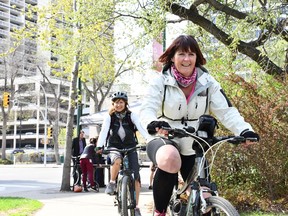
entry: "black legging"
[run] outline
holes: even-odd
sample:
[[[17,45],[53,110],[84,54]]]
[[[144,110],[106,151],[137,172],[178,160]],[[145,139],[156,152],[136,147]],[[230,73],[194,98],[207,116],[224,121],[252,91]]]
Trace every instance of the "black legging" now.
[[[154,176],[153,185],[153,196],[155,205],[155,209],[162,213],[162,212],[166,212],[167,207],[169,203],[173,189],[174,186],[177,181],[178,177],[178,173],[174,174],[168,173],[158,168],[157,169]]]
[[[162,213],[163,211],[166,212],[167,207],[173,191],[173,187],[178,183],[178,173],[174,174],[168,173],[158,168],[157,169],[154,176],[153,183],[153,196],[156,210]],[[153,163],[156,164],[156,153],[158,149],[162,146],[166,144],[175,146],[177,148],[175,143],[167,139],[160,138],[152,140],[148,144],[146,150],[148,156]],[[195,161],[195,155],[183,156],[185,155],[181,155],[181,165],[180,172],[184,181],[186,180],[190,172],[194,165]]]

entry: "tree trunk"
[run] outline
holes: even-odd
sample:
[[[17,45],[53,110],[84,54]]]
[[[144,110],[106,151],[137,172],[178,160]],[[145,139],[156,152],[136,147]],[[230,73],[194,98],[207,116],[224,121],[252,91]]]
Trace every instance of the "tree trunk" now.
[[[62,178],[61,191],[69,191],[71,190],[70,186],[70,182],[71,162],[72,140],[73,134],[73,125],[74,115],[77,97],[77,82],[78,76],[79,64],[80,64],[77,58],[78,57],[75,57],[76,59],[73,70],[71,76],[69,99],[68,116],[66,130],[67,128],[65,151],[65,157],[63,169]]]

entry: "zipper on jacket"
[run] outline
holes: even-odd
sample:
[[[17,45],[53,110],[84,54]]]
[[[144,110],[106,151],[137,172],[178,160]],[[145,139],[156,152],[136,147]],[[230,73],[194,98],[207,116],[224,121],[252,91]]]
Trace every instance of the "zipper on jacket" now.
[[[182,109],[181,108],[181,105],[180,103],[178,110]]]

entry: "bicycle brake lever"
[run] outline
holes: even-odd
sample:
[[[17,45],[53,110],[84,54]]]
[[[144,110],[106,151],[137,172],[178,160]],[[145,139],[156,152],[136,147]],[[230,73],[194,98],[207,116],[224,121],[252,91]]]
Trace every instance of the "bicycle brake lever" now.
[[[187,137],[188,136],[185,131],[186,130],[180,129],[175,129],[173,133],[174,136],[180,138]]]
[[[237,136],[233,137],[233,139],[227,141],[230,143],[235,144],[241,144],[239,143],[245,142],[245,138],[241,136]]]
[[[189,133],[194,133],[196,131],[194,127],[190,126],[186,127],[183,129],[185,130]]]
[[[146,145],[143,145],[139,146],[139,149],[143,151],[146,151]]]

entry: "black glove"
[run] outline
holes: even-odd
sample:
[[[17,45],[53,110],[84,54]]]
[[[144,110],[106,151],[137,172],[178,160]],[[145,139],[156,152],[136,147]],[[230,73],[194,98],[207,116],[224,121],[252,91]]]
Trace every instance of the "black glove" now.
[[[257,142],[258,141],[260,140],[260,136],[256,133],[252,131],[243,130],[245,131],[241,132],[240,136],[243,136],[245,138],[257,138]]]
[[[102,153],[103,147],[96,147],[95,150],[96,153],[99,152],[100,155]],[[99,152],[100,151],[100,152]]]
[[[161,129],[163,127],[171,128],[171,127],[167,122],[163,121],[152,121],[152,122],[148,124],[147,129],[149,134],[155,134],[157,132],[156,129],[157,128]]]

